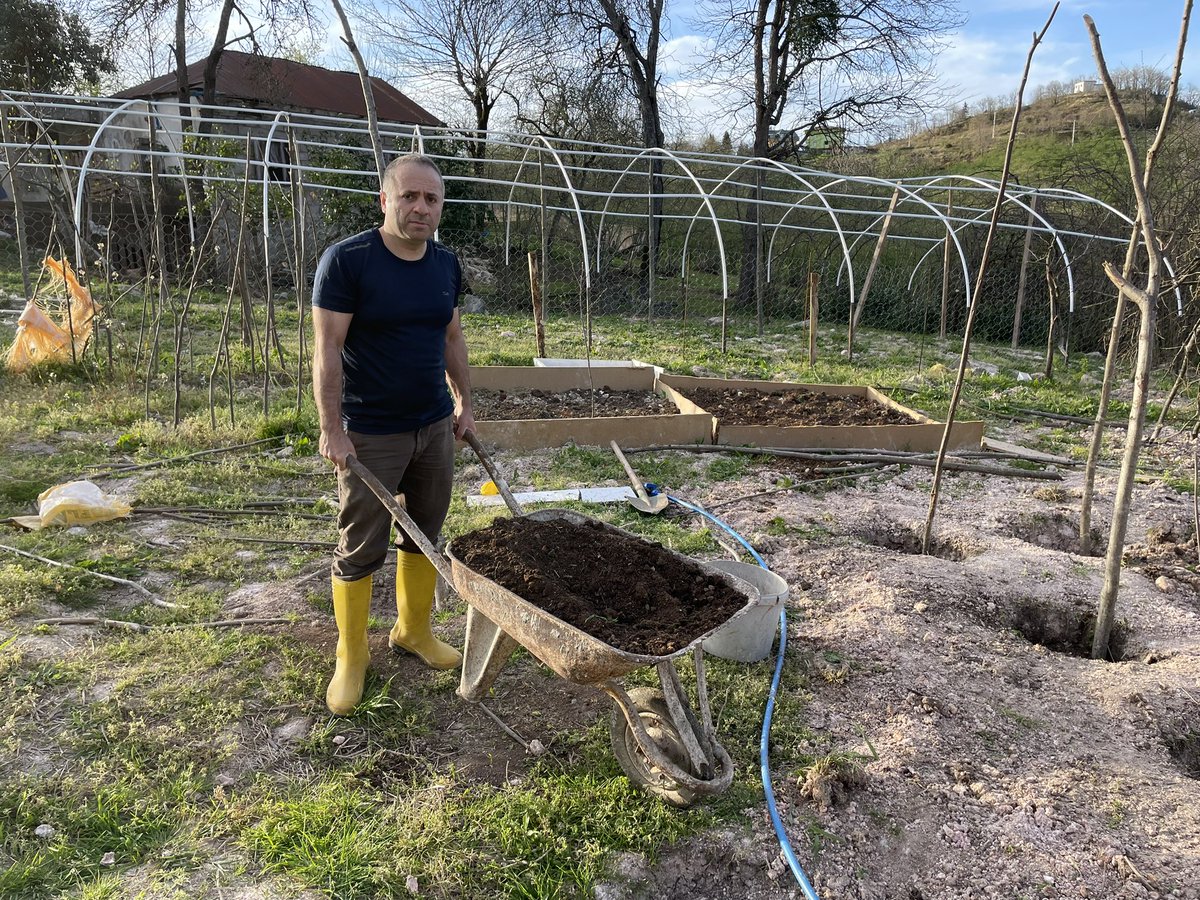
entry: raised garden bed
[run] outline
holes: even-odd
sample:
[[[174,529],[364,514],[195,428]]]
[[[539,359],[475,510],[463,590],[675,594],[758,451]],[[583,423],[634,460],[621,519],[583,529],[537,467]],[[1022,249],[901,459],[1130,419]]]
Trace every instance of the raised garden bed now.
[[[657,543],[614,532],[595,523],[578,523],[560,519],[542,521],[522,517],[497,519],[489,526],[454,539],[453,554],[471,569],[558,618],[624,652],[661,656],[669,655],[730,619],[748,600],[717,575]]]
[[[604,446],[614,439],[623,444],[680,443],[710,443],[712,432],[712,417],[700,410],[680,411],[674,392],[658,387],[652,367],[559,367],[485,366],[471,368],[470,375],[476,406],[477,434],[482,441],[501,449],[526,450],[560,447],[568,443]]]
[[[659,384],[673,391],[676,402],[684,412],[704,412],[712,415],[713,443],[726,445],[797,448],[876,449],[927,452],[938,450],[945,425],[903,406],[870,386],[810,384],[660,375]],[[979,446],[983,435],[982,421],[959,421],[951,429],[950,450]]]

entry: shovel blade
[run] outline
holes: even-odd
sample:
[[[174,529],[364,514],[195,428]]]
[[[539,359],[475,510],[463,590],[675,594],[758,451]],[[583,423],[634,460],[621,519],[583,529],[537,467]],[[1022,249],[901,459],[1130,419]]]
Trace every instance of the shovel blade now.
[[[630,505],[635,509],[641,512],[649,514],[657,514],[666,508],[669,503],[669,497],[659,494],[644,500],[636,497],[629,500]]]

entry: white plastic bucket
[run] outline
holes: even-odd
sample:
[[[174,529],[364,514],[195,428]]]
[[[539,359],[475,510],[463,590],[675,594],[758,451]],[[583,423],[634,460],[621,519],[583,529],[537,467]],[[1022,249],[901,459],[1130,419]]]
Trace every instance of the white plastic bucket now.
[[[726,572],[757,587],[760,592],[760,599],[753,607],[722,626],[701,643],[704,651],[724,659],[745,662],[755,662],[765,659],[771,651],[778,628],[780,608],[790,594],[787,582],[780,576],[758,565],[729,560],[706,561],[706,566]]]

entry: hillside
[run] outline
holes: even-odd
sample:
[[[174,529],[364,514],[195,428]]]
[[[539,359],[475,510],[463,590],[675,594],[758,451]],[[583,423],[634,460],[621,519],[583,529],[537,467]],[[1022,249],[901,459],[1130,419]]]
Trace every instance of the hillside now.
[[[1024,107],[1013,157],[1013,177],[1021,184],[1067,187],[1123,204],[1128,194],[1125,160],[1117,129],[1103,93],[1046,96]],[[996,178],[1000,175],[1013,110],[1012,106],[956,117],[949,123],[826,161],[839,170],[894,177],[937,174],[965,174]],[[1151,139],[1163,109],[1160,99],[1144,91],[1129,91],[1123,97],[1129,122],[1140,145]],[[1189,121],[1191,109],[1184,105],[1179,124]]]

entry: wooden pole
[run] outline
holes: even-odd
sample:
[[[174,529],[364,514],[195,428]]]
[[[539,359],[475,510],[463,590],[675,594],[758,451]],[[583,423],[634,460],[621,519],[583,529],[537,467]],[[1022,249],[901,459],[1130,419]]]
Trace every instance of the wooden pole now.
[[[1016,302],[1014,314],[1014,320],[1011,341],[1011,349],[1018,350],[1027,280],[1027,269],[1031,254],[1034,222],[1038,199],[1038,195],[1034,193],[1031,202],[1027,230],[1025,236]]]
[[[887,239],[892,219],[900,197],[900,191],[898,187],[892,195],[887,212],[884,218],[869,267],[865,277],[853,315],[851,326],[851,341],[854,332],[857,328],[871,288],[873,279],[883,252]]]
[[[536,251],[529,251],[528,256],[529,276],[537,350],[538,357],[546,357],[545,344],[543,308],[543,300],[541,292],[538,257]]]
[[[947,233],[944,243],[941,304],[939,334],[939,339],[945,340],[947,333],[947,327],[952,250],[951,231],[953,227],[951,223],[947,221]],[[948,197],[946,219],[950,219],[953,213],[953,196],[951,190]]]
[[[380,184],[382,188],[385,165],[382,143],[379,132],[377,109],[373,94],[373,88],[365,63],[354,38],[348,18],[339,0],[331,0],[342,27],[344,34],[342,39],[355,61],[363,93],[368,123],[368,127],[372,142],[372,147]]]
[[[808,304],[809,326],[809,367],[815,367],[816,359],[816,346],[819,311],[819,300],[818,296],[819,274],[814,271],[810,271],[808,277]]]
[[[935,466],[929,506],[922,536],[922,552],[928,555],[931,544],[933,524],[936,513],[949,442],[967,371],[975,316],[982,301],[982,291],[1001,212],[1005,199],[1022,107],[1022,99],[1034,54],[1050,27],[1059,7],[1056,2],[1042,30],[1034,35],[1026,60],[1018,89],[998,187],[964,329],[963,341],[955,383],[951,396]]]
[[[31,298],[28,254],[26,243],[26,227],[23,204],[24,200],[18,178],[17,171],[9,145],[11,141],[11,134],[6,107],[0,103],[0,134],[5,144],[5,158],[10,182],[12,186],[16,234],[20,267],[23,287],[23,296],[26,301]]]

